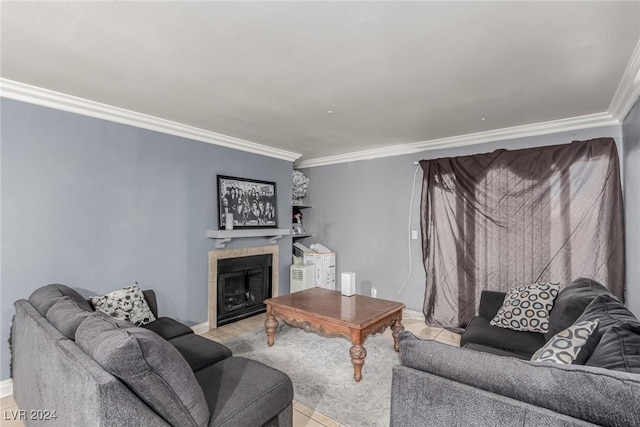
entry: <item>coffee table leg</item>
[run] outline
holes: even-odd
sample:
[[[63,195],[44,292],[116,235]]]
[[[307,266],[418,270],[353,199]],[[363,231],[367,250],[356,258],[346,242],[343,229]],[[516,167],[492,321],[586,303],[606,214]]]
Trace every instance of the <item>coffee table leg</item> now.
[[[359,344],[354,344],[350,349],[350,355],[354,369],[354,378],[357,383],[362,379],[362,367],[364,364],[365,358],[367,353],[365,348]]]
[[[392,328],[392,334],[394,342],[394,348],[397,353],[399,351],[398,336],[399,332],[404,330],[405,328],[402,324],[400,319],[396,319],[392,325],[391,330]]]
[[[274,342],[274,339],[278,322],[275,317],[272,313],[271,306],[268,306],[267,311],[267,318],[264,323],[267,335],[268,342],[268,346],[272,346]]]

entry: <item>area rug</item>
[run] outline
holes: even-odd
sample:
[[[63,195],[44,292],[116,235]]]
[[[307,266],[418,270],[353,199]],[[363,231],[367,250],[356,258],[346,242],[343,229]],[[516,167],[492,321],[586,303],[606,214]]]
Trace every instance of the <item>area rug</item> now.
[[[280,323],[273,347],[268,347],[265,330],[258,330],[224,341],[225,345],[230,348],[235,356],[241,356],[256,360],[287,373],[293,382],[294,390],[294,398],[303,404],[347,426],[388,426],[390,414],[390,398],[392,367],[400,363],[398,354],[393,349],[393,339],[389,333],[369,336],[364,343],[367,353],[362,373],[363,379],[357,384],[353,378],[353,366],[349,355],[350,341],[341,337],[327,338]]]

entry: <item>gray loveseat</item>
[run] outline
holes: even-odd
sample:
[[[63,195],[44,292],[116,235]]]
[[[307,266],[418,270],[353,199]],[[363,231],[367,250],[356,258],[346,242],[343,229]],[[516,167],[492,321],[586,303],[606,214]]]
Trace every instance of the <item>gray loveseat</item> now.
[[[514,331],[490,326],[489,322],[500,307],[504,294],[490,293],[482,296],[478,317],[472,321],[463,335],[460,348],[428,340],[422,340],[407,332],[402,332],[399,337],[401,364],[393,368],[391,407],[391,426],[578,426],[595,425],[629,427],[640,425],[640,322],[600,284],[587,279],[578,279],[559,293],[551,312],[548,335]],[[599,319],[599,326],[590,345],[589,356],[583,365],[528,361],[531,354],[558,332],[578,321]]]
[[[96,311],[74,290],[63,285],[48,285],[35,291],[28,300],[15,301],[16,315],[12,324],[12,369],[14,397],[20,409],[26,411],[26,425],[45,425],[74,426],[250,426],[270,425],[291,426],[293,393],[291,381],[286,374],[255,361],[233,356],[225,346],[195,335],[189,327],[167,317],[157,318],[157,305],[153,291],[144,291],[144,296],[157,320],[141,328]]]

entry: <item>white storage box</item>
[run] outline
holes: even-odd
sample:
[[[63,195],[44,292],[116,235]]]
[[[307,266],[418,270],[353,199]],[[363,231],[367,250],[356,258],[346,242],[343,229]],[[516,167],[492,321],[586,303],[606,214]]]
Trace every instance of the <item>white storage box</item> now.
[[[317,252],[299,243],[295,243],[293,246],[302,252],[303,260],[304,264],[313,264],[315,267],[315,286],[328,289],[335,290],[336,288],[335,278],[336,260],[336,254],[321,246],[321,250],[329,252]]]
[[[328,254],[309,253],[304,256],[305,263],[309,263],[315,265],[315,285],[322,288],[335,290],[335,253],[326,253]]]
[[[315,286],[315,265],[310,264],[308,265],[292,265],[290,268],[290,291],[291,293],[300,291],[311,288]]]

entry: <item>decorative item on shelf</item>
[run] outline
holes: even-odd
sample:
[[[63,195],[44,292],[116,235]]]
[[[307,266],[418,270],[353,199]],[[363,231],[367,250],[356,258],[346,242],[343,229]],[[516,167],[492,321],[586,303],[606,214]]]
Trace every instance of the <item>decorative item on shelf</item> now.
[[[295,204],[302,204],[302,200],[306,195],[307,188],[309,180],[302,172],[295,170],[293,172],[293,182],[292,203]]]
[[[248,228],[276,228],[277,224],[276,199],[276,183],[242,178],[217,175],[217,185],[219,208],[219,229],[228,229],[228,218],[231,218],[231,229]]]
[[[228,230],[233,230],[234,222],[234,217],[233,213],[226,213],[225,216],[225,229]]]
[[[293,214],[293,220],[296,222],[293,222],[292,227],[292,233],[294,236],[297,235],[305,234],[305,232],[302,225],[302,213],[298,212],[297,214]]]

